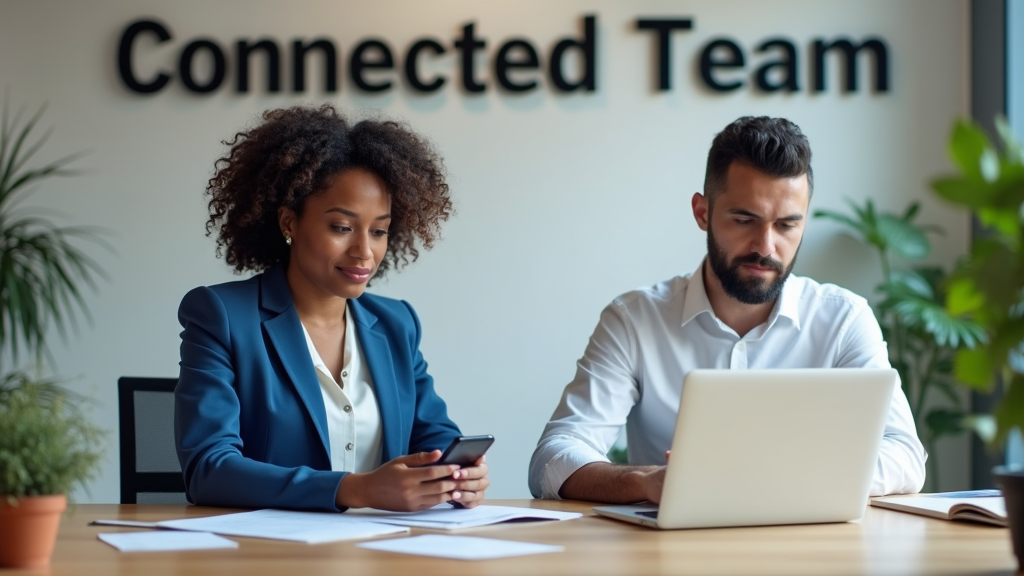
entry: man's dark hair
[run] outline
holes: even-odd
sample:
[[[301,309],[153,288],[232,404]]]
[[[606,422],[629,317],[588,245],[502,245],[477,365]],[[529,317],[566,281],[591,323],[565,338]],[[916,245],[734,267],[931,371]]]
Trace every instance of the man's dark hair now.
[[[807,174],[809,193],[813,193],[813,174],[811,166],[811,152],[809,141],[796,124],[784,118],[777,118],[744,116],[731,123],[715,137],[708,155],[704,186],[704,194],[710,204],[714,204],[715,196],[724,190],[728,169],[735,162],[743,163],[767,175],[782,178]]]

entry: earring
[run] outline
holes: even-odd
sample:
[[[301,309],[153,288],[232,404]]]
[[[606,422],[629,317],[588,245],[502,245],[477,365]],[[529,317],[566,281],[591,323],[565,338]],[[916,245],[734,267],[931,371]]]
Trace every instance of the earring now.
[[[284,234],[285,242],[286,244],[290,246],[292,243],[292,238],[286,233]]]

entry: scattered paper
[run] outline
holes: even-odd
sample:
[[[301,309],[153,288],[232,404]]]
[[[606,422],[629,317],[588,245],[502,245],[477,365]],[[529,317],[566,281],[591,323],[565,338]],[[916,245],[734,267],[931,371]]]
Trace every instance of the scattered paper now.
[[[581,517],[582,513],[556,511],[532,508],[481,505],[470,509],[460,509],[445,505],[410,513],[390,513],[377,510],[349,511],[349,517],[402,526],[450,530],[464,529],[510,521],[548,520],[555,521],[566,520]]]
[[[302,512],[269,509],[199,518],[192,518],[159,522],[158,526],[179,530],[210,532],[226,535],[295,541],[313,544],[334,541],[365,538],[383,535],[408,532],[408,528],[371,521],[337,513]]]
[[[423,535],[414,537],[390,539],[357,544],[357,547],[381,551],[464,560],[483,560],[564,551],[564,547],[548,545],[463,536],[435,535]]]
[[[102,533],[98,535],[99,539],[123,552],[179,551],[184,550],[229,549],[238,548],[238,543],[207,532],[154,531],[150,532]]]

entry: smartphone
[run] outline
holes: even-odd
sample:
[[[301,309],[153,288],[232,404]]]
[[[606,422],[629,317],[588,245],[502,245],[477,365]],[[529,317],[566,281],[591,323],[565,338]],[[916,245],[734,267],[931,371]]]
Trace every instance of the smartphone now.
[[[455,438],[445,450],[439,460],[434,465],[456,464],[462,466],[470,466],[479,458],[485,454],[494,441],[493,435],[479,435],[477,436],[462,436]]]

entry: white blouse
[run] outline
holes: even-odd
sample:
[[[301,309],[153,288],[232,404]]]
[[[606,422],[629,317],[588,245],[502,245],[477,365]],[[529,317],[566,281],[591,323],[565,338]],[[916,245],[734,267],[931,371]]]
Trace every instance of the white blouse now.
[[[379,407],[376,400],[372,379],[360,346],[355,322],[351,321],[351,309],[347,309],[345,314],[346,324],[341,381],[336,381],[318,353],[304,325],[303,331],[313,364],[316,370],[326,411],[332,470],[361,473],[372,471],[380,466],[382,457],[382,429]]]

